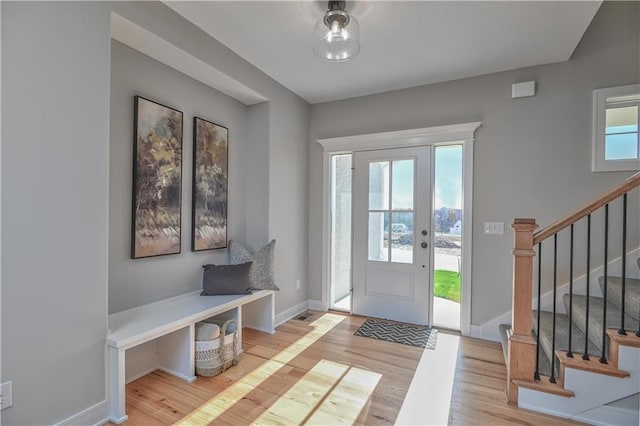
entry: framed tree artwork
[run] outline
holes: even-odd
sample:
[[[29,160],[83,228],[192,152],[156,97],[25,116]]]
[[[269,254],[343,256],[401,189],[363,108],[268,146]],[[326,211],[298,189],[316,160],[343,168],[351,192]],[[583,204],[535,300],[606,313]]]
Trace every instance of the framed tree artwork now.
[[[181,253],[181,200],[183,113],[139,96],[134,96],[134,132],[131,254],[131,259],[174,254]]]
[[[194,141],[193,152],[192,212],[192,251],[199,251],[223,248],[227,248],[227,212],[228,190],[228,129],[224,127],[198,117],[194,117],[193,128],[193,137]]]

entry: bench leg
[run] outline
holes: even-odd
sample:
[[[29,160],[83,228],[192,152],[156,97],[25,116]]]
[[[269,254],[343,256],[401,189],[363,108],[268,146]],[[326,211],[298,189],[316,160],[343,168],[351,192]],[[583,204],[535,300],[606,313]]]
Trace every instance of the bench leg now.
[[[272,334],[275,332],[274,327],[274,309],[275,302],[273,293],[269,295],[242,305],[241,315],[242,319],[242,327],[246,327]]]
[[[128,419],[125,410],[125,351],[110,346],[106,346],[106,353],[108,369],[107,376],[109,387],[108,393],[109,397],[109,420],[114,423],[118,424],[122,423]]]

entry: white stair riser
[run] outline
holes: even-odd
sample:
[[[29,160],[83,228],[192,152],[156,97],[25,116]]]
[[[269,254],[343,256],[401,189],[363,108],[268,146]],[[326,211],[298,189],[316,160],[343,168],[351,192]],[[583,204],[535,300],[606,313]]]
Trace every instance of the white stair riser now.
[[[571,398],[563,397],[547,393],[524,388],[519,388],[518,403],[520,407],[536,411],[547,413],[566,418],[572,417],[580,413],[600,406],[627,396],[640,392],[640,349],[622,346],[619,355],[619,369],[629,372],[631,377],[620,378],[569,368],[565,369],[565,388],[574,392],[575,396]]]

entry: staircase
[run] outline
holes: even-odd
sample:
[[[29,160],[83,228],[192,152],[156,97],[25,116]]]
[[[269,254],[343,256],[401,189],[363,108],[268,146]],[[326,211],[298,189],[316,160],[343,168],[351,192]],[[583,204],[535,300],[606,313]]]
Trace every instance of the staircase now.
[[[596,424],[611,425],[640,424],[640,279],[629,275],[640,277],[640,260],[637,256],[638,235],[640,191],[632,191],[640,186],[640,172],[592,202],[537,233],[535,219],[516,219],[512,227],[515,231],[513,309],[512,325],[504,324],[500,326],[508,372],[508,401],[521,407]],[[592,237],[592,216],[604,219],[602,237]],[[586,258],[582,280],[576,278],[576,257]],[[593,264],[603,271],[595,286],[591,286],[591,276],[594,271]],[[609,219],[609,205],[620,207],[621,218]],[[559,271],[569,271],[567,285],[559,285]],[[614,241],[610,236],[610,223],[622,228]],[[586,254],[574,248],[574,242],[586,240]],[[612,242],[621,254],[617,259],[611,259]],[[584,239],[576,238],[573,231],[586,230]],[[639,269],[630,274],[632,261]],[[632,223],[633,234],[629,235],[628,220]],[[620,275],[608,273],[614,268],[620,271]],[[629,239],[634,245],[631,249],[626,245]],[[631,211],[628,206],[629,199],[633,203]],[[564,245],[558,250],[559,239]]]
[[[567,353],[569,349],[569,328],[571,324],[571,346],[572,352],[585,353],[584,349],[588,340],[587,352],[590,357],[600,358],[603,351],[601,338],[603,331],[603,308],[604,298],[595,296],[589,296],[574,294],[572,298],[570,294],[565,293],[562,298],[566,312],[572,311],[572,319],[567,314],[555,313],[556,321],[555,348],[553,348],[553,312],[532,310],[533,333],[540,336],[539,374],[551,377],[551,361],[553,350]],[[639,330],[640,308],[640,279],[626,278],[625,299],[625,328],[635,331]],[[620,277],[609,277],[607,284],[608,288],[607,315],[606,329],[621,330],[622,284]],[[605,280],[603,276],[599,280],[599,286],[603,295]],[[559,375],[559,364],[554,361],[555,377]],[[587,327],[587,304],[589,308],[589,327]],[[608,351],[608,338],[605,342],[605,355]],[[640,257],[636,261],[640,269]]]

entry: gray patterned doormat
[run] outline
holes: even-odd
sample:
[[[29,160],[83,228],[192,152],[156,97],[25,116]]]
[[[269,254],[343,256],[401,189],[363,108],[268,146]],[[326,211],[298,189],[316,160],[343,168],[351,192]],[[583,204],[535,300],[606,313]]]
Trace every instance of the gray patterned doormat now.
[[[371,319],[367,319],[362,326],[357,329],[354,335],[364,337],[396,343],[418,347],[423,347],[426,349],[435,350],[437,337],[437,330],[426,326],[395,322],[391,322]]]

